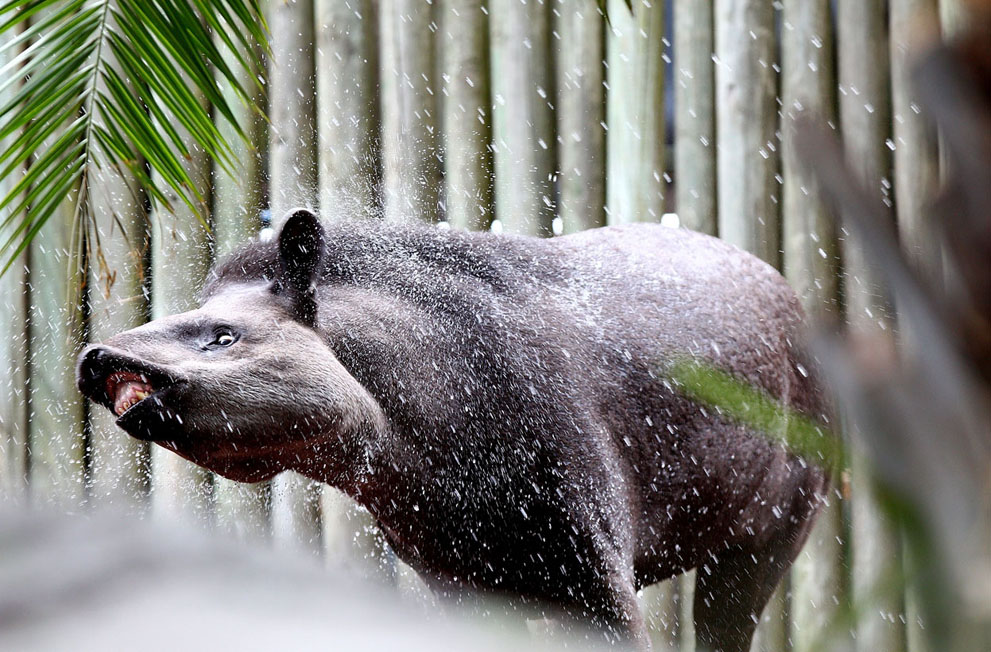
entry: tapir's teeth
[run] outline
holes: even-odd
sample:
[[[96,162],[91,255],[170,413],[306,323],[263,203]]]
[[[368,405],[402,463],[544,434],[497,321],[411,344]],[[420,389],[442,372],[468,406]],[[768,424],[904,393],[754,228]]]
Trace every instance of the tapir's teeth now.
[[[125,412],[137,403],[151,395],[154,389],[144,380],[140,380],[132,376],[132,378],[118,380],[111,378],[108,390],[114,398],[113,411],[119,416]],[[139,377],[143,379],[144,375]]]

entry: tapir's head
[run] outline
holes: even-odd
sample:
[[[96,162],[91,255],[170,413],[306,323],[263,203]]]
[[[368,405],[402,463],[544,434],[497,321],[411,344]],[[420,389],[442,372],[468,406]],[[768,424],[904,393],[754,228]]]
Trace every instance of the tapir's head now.
[[[161,444],[188,459],[232,479],[257,482],[288,468],[301,470],[317,456],[327,465],[359,465],[361,437],[382,418],[374,400],[340,363],[317,331],[318,287],[325,247],[323,227],[311,212],[298,209],[287,218],[277,241],[278,259],[270,278],[218,284],[198,309],[156,320],[83,349],[77,363],[77,384],[83,394],[117,414],[117,424],[134,437]]]

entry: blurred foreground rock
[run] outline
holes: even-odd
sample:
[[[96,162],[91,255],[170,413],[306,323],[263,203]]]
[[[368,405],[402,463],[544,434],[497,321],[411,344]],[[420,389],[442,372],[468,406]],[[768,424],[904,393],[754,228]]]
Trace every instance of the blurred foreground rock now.
[[[459,614],[443,616],[404,602],[395,592],[324,570],[317,562],[224,541],[197,530],[110,514],[67,516],[5,508],[0,511],[0,650],[35,651],[177,650],[238,649],[373,651],[559,649],[566,640],[538,640],[529,634],[522,618],[489,615],[482,619]],[[588,642],[570,643],[569,649],[593,649]]]

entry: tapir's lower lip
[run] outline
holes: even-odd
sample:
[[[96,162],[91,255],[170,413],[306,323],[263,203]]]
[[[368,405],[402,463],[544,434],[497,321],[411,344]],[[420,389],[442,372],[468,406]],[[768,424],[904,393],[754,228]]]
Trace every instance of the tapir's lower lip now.
[[[183,419],[175,407],[174,395],[183,383],[177,382],[157,390],[152,394],[132,405],[116,418],[115,424],[137,439],[153,442],[175,438],[182,429]]]

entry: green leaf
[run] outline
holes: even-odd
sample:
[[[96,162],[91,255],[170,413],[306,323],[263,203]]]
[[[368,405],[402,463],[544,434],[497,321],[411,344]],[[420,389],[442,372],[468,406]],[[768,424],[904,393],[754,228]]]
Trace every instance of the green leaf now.
[[[809,416],[790,409],[761,390],[722,371],[690,359],[674,363],[667,374],[688,397],[710,407],[731,420],[763,434],[770,439],[785,444],[793,453],[832,472],[840,468],[845,454],[840,438]]]
[[[127,169],[134,175],[142,193],[167,210],[173,209],[173,197],[192,210],[205,227],[208,223],[203,207],[207,189],[195,187],[185,167],[192,146],[202,151],[230,173],[234,166],[232,145],[225,139],[222,122],[233,124],[233,135],[246,140],[244,126],[236,124],[233,101],[261,110],[254,102],[256,88],[245,89],[239,79],[250,78],[261,88],[254,71],[260,69],[260,53],[268,51],[267,35],[259,0],[0,0],[0,128],[0,183],[10,190],[0,198],[0,260],[5,271],[62,203],[75,198],[74,216],[83,239],[99,247],[100,239],[88,207],[89,186],[98,175],[87,174],[90,170]],[[232,93],[221,93],[221,85],[231,88]]]

